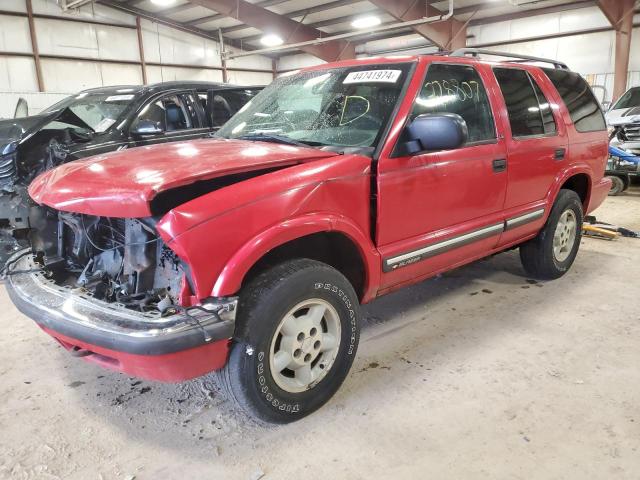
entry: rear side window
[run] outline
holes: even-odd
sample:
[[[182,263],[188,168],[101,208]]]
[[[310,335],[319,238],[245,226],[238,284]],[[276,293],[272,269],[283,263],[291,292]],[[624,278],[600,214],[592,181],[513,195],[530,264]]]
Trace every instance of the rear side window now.
[[[545,134],[555,134],[557,131],[557,127],[552,113],[551,106],[535,80],[531,75],[527,73],[529,77],[538,101],[540,114],[542,118]]]
[[[415,102],[411,117],[412,119],[421,114],[438,113],[452,113],[460,115],[466,122],[468,130],[468,143],[491,140],[496,138],[494,123],[491,110],[483,83],[476,70],[472,67],[464,65],[438,64],[433,64],[429,66],[424,84]]]
[[[134,129],[140,121],[150,121],[155,123],[167,132],[184,130],[193,128],[197,128],[197,115],[193,108],[192,104],[188,101],[190,97],[186,94],[169,94],[159,99],[152,103],[147,104],[142,110],[133,124]]]
[[[526,71],[520,69],[506,68],[495,68],[494,72],[504,98],[507,108],[509,120],[513,137],[523,137],[556,133],[556,127],[549,103],[536,83]]]
[[[545,68],[544,71],[558,91],[568,110],[575,127],[578,132],[585,132],[605,130],[606,126],[604,116],[600,107],[588,84],[579,74],[565,70],[559,69],[549,69]]]
[[[239,110],[257,94],[261,90],[257,89],[223,90],[213,90],[209,91],[209,95],[205,96],[207,103],[203,105],[209,121],[210,126],[217,128],[223,125]]]

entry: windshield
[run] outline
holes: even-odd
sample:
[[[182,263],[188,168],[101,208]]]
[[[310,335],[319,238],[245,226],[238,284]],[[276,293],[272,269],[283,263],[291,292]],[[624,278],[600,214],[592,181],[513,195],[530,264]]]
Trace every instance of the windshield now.
[[[248,103],[219,130],[217,136],[226,138],[258,140],[265,139],[280,139],[313,146],[372,147],[377,143],[392,112],[408,75],[410,64],[386,64],[382,65],[368,65],[302,72],[278,78]]]
[[[122,89],[121,91],[106,93],[94,93],[84,92],[77,95],[68,97],[46,109],[41,113],[48,113],[68,108],[80,121],[84,125],[73,125],[85,128],[87,127],[97,133],[104,132],[117,122],[124,112],[133,102],[137,95],[131,89]],[[56,128],[57,122],[52,122],[50,126]]]
[[[640,106],[640,88],[632,88],[627,91],[615,104],[611,109],[618,109],[635,107]]]

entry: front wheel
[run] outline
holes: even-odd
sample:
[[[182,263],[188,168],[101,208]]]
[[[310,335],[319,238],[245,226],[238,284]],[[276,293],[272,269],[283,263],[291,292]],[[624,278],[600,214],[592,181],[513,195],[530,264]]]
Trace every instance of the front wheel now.
[[[580,199],[574,191],[563,189],[559,193],[550,213],[546,223],[536,237],[520,246],[520,255],[522,263],[527,273],[534,278],[543,279],[555,279],[565,274],[573,263],[578,251],[582,235],[583,211]]]
[[[327,265],[307,259],[298,259],[281,264],[262,273],[249,283],[241,292],[236,332],[228,363],[220,374],[224,388],[243,410],[259,420],[272,423],[288,423],[299,419],[318,409],[334,395],[348,374],[358,346],[360,313],[358,299],[352,286],[342,274]]]

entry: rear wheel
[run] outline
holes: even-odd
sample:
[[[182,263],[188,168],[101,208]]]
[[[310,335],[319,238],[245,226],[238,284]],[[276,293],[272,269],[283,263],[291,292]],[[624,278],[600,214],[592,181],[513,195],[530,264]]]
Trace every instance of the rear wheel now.
[[[623,188],[623,192],[627,190],[630,187],[631,179],[629,175],[628,175],[623,178],[622,178],[624,186]]]
[[[611,179],[612,183],[611,188],[608,194],[610,196],[616,196],[621,194],[625,189],[625,183],[623,179],[617,176],[611,175],[606,177],[607,178]]]
[[[327,265],[307,259],[299,259],[276,266],[258,276],[245,287],[241,293],[236,331],[228,363],[220,374],[224,388],[243,410],[259,420],[274,423],[288,423],[299,419],[318,409],[332,397],[347,376],[356,353],[359,337],[359,303],[352,286],[342,274]]]
[[[526,271],[530,276],[541,279],[553,279],[558,278],[566,273],[573,263],[578,251],[582,235],[583,212],[580,199],[574,191],[568,190],[561,190],[551,211],[545,225],[535,238],[520,246],[520,255],[522,263]]]

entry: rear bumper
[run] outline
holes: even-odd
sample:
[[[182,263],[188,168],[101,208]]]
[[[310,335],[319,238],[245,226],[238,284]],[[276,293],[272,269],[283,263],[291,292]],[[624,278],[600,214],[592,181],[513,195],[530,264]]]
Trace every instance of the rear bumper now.
[[[155,314],[139,313],[116,304],[100,301],[74,290],[58,286],[40,273],[23,273],[8,276],[6,285],[9,296],[20,311],[31,318],[43,329],[76,355],[107,367],[140,377],[168,381],[177,381],[195,377],[222,367],[227,357],[229,341],[234,332],[237,298],[212,299],[204,305],[208,311],[195,310],[166,317]],[[19,260],[14,270],[27,270],[34,267],[29,255]]]
[[[608,194],[611,188],[612,182],[609,178],[602,178],[598,183],[592,186],[588,208],[586,213],[590,213],[601,205],[607,197]]]

